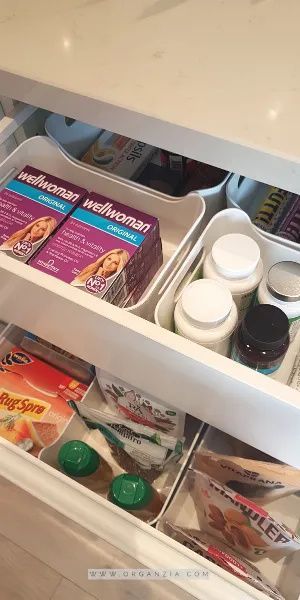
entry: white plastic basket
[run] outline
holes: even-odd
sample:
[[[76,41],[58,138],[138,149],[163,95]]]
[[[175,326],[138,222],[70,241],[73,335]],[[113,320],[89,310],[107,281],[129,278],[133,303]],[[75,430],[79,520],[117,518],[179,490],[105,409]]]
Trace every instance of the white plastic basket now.
[[[202,222],[205,211],[205,203],[198,193],[189,194],[189,202],[185,198],[171,199],[167,196],[154,194],[147,188],[136,187],[129,182],[115,179],[99,171],[95,172],[80,164],[75,163],[62,153],[54,142],[45,137],[37,137],[24,141],[0,166],[0,185],[3,185],[27,164],[57,176],[68,180],[91,191],[95,191],[107,197],[155,216],[159,219],[163,251],[163,265],[154,278],[138,304],[125,310],[151,320],[152,319],[155,305],[160,295],[160,291],[166,280],[175,273],[180,264],[197,240],[203,227]],[[24,269],[33,269],[27,265],[24,265]]]
[[[179,461],[171,464],[162,471],[153,483],[155,488],[163,491],[165,498],[163,506],[160,512],[149,524],[151,525],[155,524],[165,511],[171,500],[177,488],[178,484],[192,457],[195,448],[198,444],[205,424],[192,417],[187,415],[184,434],[185,440],[183,447],[183,453]],[[59,449],[65,442],[76,439],[81,439],[93,447],[101,454],[101,435],[98,431],[92,430],[89,431],[80,418],[74,413],[61,435],[52,445],[43,449],[38,460],[56,469],[57,469],[57,457]],[[15,346],[19,346],[24,336],[25,331],[9,323],[0,337],[0,359]],[[86,393],[81,402],[91,408],[96,408],[99,406],[101,393],[96,377],[88,388]],[[118,475],[124,471],[115,461],[111,455],[111,460],[107,457],[113,470],[114,476]],[[76,486],[81,485],[68,478],[69,485]],[[60,473],[61,478],[66,476]]]
[[[227,203],[228,208],[238,208],[242,210],[252,219],[254,218],[264,199],[266,197],[271,186],[239,175],[233,175],[227,183],[226,189]],[[269,233],[257,228],[261,235],[272,241],[276,241],[283,245],[300,252],[300,244],[280,237],[274,234]]]
[[[45,129],[48,136],[57,143],[63,152],[78,165],[82,165],[80,158],[97,138],[103,129],[94,127],[78,121],[70,119],[58,114],[51,114],[46,120],[45,125]],[[207,206],[206,213],[207,221],[218,211],[225,208],[226,202],[225,194],[226,184],[230,177],[229,173],[221,183],[213,187],[201,190],[198,192],[205,201]],[[172,196],[167,196],[156,190],[151,190],[152,194],[159,197],[169,198],[169,200],[177,200]],[[136,182],[131,182],[131,185],[142,190],[148,190],[150,189]],[[117,181],[125,181],[124,179],[114,174],[109,174],[104,171],[108,176]],[[99,169],[90,165],[87,168],[99,173]]]
[[[249,216],[237,209],[227,209],[216,215],[203,232],[197,243],[168,286],[166,284],[164,293],[158,303],[155,312],[155,322],[160,326],[174,332],[174,308],[185,286],[195,279],[201,276],[204,258],[210,251],[215,241],[222,235],[230,233],[241,233],[252,237],[259,245],[265,272],[274,264],[281,261],[299,261],[299,255],[298,251],[265,238],[251,222]],[[272,375],[273,379],[286,384],[292,369],[296,354],[300,344],[300,331],[290,346],[283,362],[278,370]],[[223,357],[227,361],[231,359]]]

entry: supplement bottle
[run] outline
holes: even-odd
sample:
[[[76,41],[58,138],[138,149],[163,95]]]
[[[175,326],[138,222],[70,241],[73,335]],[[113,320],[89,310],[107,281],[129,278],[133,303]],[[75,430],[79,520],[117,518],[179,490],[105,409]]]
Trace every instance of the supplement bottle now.
[[[230,353],[231,336],[237,325],[237,309],[230,292],[227,287],[216,281],[209,279],[203,279],[192,282],[184,289],[176,305],[174,316],[176,333],[227,357]]]
[[[251,237],[241,234],[233,234],[223,235],[215,242],[210,253],[209,253],[204,262],[203,275],[225,285],[231,292],[238,310],[238,321],[242,320],[250,306],[255,292],[263,276],[263,265],[260,256],[260,249],[258,245]]]
[[[159,514],[163,506],[163,502],[157,491],[143,478],[135,474],[125,473],[115,477],[111,483],[108,496],[108,499],[116,505],[144,520],[150,520]]]
[[[63,444],[59,451],[58,458],[58,463],[60,468],[64,473],[88,488],[96,492],[102,492],[107,491],[109,484],[112,479],[113,475],[112,469],[104,459],[100,457],[98,453],[94,449],[84,442],[79,440],[72,440]]]
[[[257,297],[259,304],[271,304],[283,310],[289,319],[290,327],[290,338],[292,342],[300,326],[300,264],[292,261],[285,261],[274,264],[269,270],[268,273],[262,280],[259,286]]]
[[[253,306],[240,324],[235,336],[231,358],[261,373],[268,375],[276,371],[280,366],[289,346],[289,324],[288,319],[284,312],[278,307],[267,304]]]

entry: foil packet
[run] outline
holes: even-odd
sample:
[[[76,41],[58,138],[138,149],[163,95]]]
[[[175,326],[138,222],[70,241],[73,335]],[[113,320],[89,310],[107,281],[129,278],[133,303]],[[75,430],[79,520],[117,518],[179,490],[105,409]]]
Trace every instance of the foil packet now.
[[[265,510],[260,506],[235,492],[225,485],[199,471],[191,471],[194,477],[193,484],[193,492],[199,520],[204,530],[215,536],[250,560],[256,560],[267,556],[275,559],[300,549],[300,537],[285,525],[277,521]]]
[[[256,589],[266,594],[271,598],[275,600],[285,600],[280,593],[263,575],[256,567],[241,557],[226,546],[206,533],[193,529],[188,529],[180,527],[171,522],[166,521],[165,526],[165,530],[168,535],[196,553],[247,583]]]

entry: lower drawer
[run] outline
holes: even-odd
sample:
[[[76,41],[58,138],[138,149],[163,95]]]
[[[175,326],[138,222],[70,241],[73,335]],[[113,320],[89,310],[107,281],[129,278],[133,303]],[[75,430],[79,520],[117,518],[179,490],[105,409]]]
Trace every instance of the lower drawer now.
[[[71,530],[78,531],[78,525],[85,530],[85,537],[89,539],[88,531],[96,537],[101,548],[116,548],[141,564],[153,569],[195,569],[205,576],[194,579],[176,579],[176,585],[200,600],[222,600],[227,597],[236,600],[264,599],[264,595],[258,595],[247,585],[174,541],[161,532],[122,511],[104,499],[76,483],[70,481],[67,477],[4,440],[0,440],[0,476],[26,492],[27,510],[18,514],[24,493],[14,490],[14,498],[10,507],[17,503],[17,515],[5,524],[0,525],[0,531],[10,536],[15,541],[30,551],[37,548],[31,530],[28,532],[28,524],[34,521],[34,531],[38,531],[40,514],[50,514],[50,518],[46,516],[47,528],[44,521],[42,529],[47,537],[48,550],[42,550],[40,556],[43,561],[43,552],[51,556],[53,567],[55,558],[49,549],[55,545],[55,539],[51,538],[54,532],[55,520],[61,522],[61,518],[53,517],[53,509],[76,524],[71,526]],[[108,554],[103,564],[101,557],[89,568],[116,567],[115,557]],[[59,558],[67,567],[74,578],[74,565],[68,562],[68,553],[61,550],[66,546],[62,543],[59,550]],[[34,509],[38,499],[39,512],[36,520]],[[16,523],[20,523],[20,532],[16,531]],[[130,561],[129,565],[135,568],[138,566]],[[28,493],[35,499],[28,501]],[[68,525],[68,537],[72,537],[70,531]]]
[[[35,557],[80,588],[99,600],[109,597],[112,600],[138,600],[142,597],[146,600],[151,600],[156,597],[163,596],[165,600],[193,600],[192,596],[167,580],[162,582],[148,581],[88,581],[88,569],[94,568],[131,569],[145,568],[144,565],[115,547],[63,515],[6,480],[0,476],[0,502],[1,512],[6,518],[0,520],[0,533],[32,556]],[[2,585],[0,581],[0,593],[4,600]],[[27,574],[28,578],[33,575],[31,570]],[[65,596],[65,600],[70,600],[71,596]],[[12,599],[5,596],[5,600]]]

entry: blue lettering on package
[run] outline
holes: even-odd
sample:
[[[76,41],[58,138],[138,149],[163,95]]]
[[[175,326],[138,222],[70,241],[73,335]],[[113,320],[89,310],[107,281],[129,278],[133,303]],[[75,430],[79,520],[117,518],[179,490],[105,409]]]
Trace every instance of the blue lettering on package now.
[[[72,215],[72,218],[88,224],[113,236],[126,241],[131,244],[138,247],[145,240],[145,236],[137,232],[131,230],[110,220],[104,218],[100,216],[89,212],[80,208],[77,208]]]
[[[71,211],[73,207],[72,203],[67,202],[51,195],[44,191],[40,189],[35,188],[24,183],[16,180],[12,180],[6,185],[6,189],[17,193],[22,196],[27,197],[56,211],[63,214],[67,214]]]

